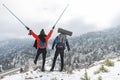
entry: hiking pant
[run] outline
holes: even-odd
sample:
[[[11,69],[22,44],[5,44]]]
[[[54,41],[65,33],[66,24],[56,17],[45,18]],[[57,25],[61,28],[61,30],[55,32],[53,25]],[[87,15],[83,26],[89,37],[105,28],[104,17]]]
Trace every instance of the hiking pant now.
[[[64,67],[64,49],[56,49],[54,57],[52,66],[51,71],[55,70],[54,69],[56,60],[59,54],[60,54],[61,62],[61,67],[60,71],[62,71]]]
[[[37,63],[38,58],[41,53],[42,53],[42,57],[43,61],[42,66],[42,70],[44,70],[44,67],[46,58],[46,54],[47,52],[45,47],[45,49],[41,49],[39,48],[37,52],[37,54],[34,61],[35,62]]]

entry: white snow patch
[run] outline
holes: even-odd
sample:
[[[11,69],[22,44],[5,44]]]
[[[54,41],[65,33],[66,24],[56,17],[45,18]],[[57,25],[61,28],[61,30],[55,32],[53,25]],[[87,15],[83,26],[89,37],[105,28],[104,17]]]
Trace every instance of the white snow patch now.
[[[49,72],[50,67],[48,66],[46,66],[46,70],[45,72],[41,72],[40,70],[33,71],[31,70],[25,73],[21,73],[17,74],[4,77],[2,80],[27,80],[25,79],[30,80],[50,80],[54,78],[56,78],[58,80],[80,80],[80,78],[84,76],[85,70],[85,69],[78,70],[74,70],[72,74],[68,74],[67,72],[59,72],[58,70],[52,71],[54,72]],[[95,75],[94,72],[95,71],[103,64],[98,64],[98,63],[97,61],[97,65],[94,66],[89,68],[90,69],[87,69],[88,76],[90,77],[90,80],[98,80],[98,77],[101,76],[102,78],[102,80],[120,80],[120,61],[116,61],[118,60],[116,59],[111,60],[115,62],[113,63],[115,63],[113,67],[109,67],[105,66],[109,71],[108,73],[100,73]]]

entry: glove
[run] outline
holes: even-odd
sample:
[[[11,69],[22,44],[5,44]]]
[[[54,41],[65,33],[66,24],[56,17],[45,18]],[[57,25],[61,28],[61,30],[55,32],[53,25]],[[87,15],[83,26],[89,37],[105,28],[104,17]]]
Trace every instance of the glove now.
[[[54,29],[56,27],[54,26],[51,28]]]
[[[31,35],[31,31],[33,30],[29,30],[28,36],[29,35]]]

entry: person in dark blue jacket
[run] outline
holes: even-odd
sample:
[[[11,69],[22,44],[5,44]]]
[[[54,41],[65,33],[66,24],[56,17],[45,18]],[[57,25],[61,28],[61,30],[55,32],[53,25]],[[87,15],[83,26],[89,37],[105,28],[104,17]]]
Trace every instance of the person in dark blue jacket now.
[[[69,43],[67,39],[67,36],[64,34],[60,33],[55,39],[53,43],[52,48],[54,51],[54,47],[56,44],[56,49],[53,61],[52,68],[49,70],[52,71],[54,70],[56,60],[59,54],[60,54],[61,62],[61,67],[60,71],[63,71],[64,65],[64,51],[66,47],[66,45],[69,52],[70,50]]]

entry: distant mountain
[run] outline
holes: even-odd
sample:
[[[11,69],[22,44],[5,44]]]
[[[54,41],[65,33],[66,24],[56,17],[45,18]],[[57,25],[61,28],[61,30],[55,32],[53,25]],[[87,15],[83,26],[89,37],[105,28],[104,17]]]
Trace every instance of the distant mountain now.
[[[69,38],[69,40],[68,38],[71,49],[71,51],[69,52],[68,53],[65,49],[65,66],[67,66],[72,65],[74,69],[75,68],[80,67],[85,67],[97,61],[107,58],[114,58],[120,56],[120,27],[115,27],[117,28],[114,28],[102,31],[94,32],[90,32],[86,34],[81,35],[77,37]],[[0,41],[0,65],[4,66],[3,67],[3,70],[5,70],[16,67],[22,65],[24,65],[30,58],[34,59],[37,50],[34,48],[33,47],[34,40],[16,39],[12,40],[10,40]],[[50,59],[53,59],[53,54],[54,56],[53,50],[51,53],[51,49],[48,49],[48,52],[47,57],[50,57]],[[50,40],[49,43],[49,48],[51,48],[51,43],[52,45],[53,40]],[[39,59],[41,59],[40,57]]]
[[[33,60],[36,55],[37,51],[38,50],[33,47],[34,40],[29,39],[31,40],[21,39],[13,39],[11,40],[0,41],[0,65],[4,66],[3,67],[3,70],[12,69],[10,68],[18,67],[25,64],[28,60],[32,58]],[[49,56],[49,52],[50,53],[48,49],[48,53],[47,56]],[[40,57],[39,59],[41,59]]]
[[[115,27],[117,28],[114,28],[102,31],[96,32],[90,32],[86,34],[84,34],[71,40],[70,43],[72,47],[72,52],[71,57],[72,55],[72,60],[71,64],[77,64],[75,65],[80,66],[91,65],[89,64],[96,62],[94,61],[98,61],[106,58],[112,58],[120,56],[120,27]]]

